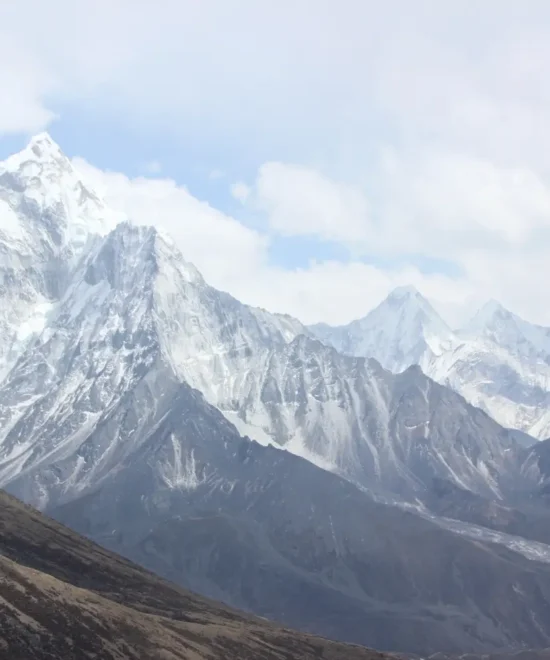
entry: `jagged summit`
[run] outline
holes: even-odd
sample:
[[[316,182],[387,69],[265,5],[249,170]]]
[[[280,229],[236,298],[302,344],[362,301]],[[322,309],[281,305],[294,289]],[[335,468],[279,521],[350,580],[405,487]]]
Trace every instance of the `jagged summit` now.
[[[25,169],[25,175],[35,177],[39,176],[40,171],[35,168],[54,167],[65,171],[73,169],[70,160],[65,154],[60,147],[51,137],[47,132],[42,132],[30,138],[26,146],[20,151],[10,156],[0,163],[0,172],[20,172]]]
[[[5,257],[0,264],[0,278],[13,284],[0,289],[0,375],[8,370],[28,341],[41,330],[52,307],[63,297],[73,273],[83,253],[93,241],[106,235],[124,218],[122,214],[112,211],[83,179],[48,133],[41,133],[32,138],[24,149],[0,163],[0,246]]]
[[[53,251],[62,247],[79,252],[91,235],[105,235],[124,219],[124,214],[111,210],[84,178],[73,166],[71,161],[47,132],[43,132],[31,138],[25,148],[0,163],[0,190],[7,205],[4,213],[0,214],[0,232],[13,236],[26,236],[28,241],[50,246]]]
[[[37,157],[44,157],[51,154],[56,155],[63,154],[60,146],[56,143],[48,132],[44,131],[33,136],[29,140],[27,148],[33,151]]]

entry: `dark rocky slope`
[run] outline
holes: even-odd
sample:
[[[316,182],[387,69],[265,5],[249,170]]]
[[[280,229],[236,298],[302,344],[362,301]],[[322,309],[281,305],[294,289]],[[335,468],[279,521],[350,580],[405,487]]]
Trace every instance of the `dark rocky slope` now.
[[[250,617],[176,587],[74,533],[0,491],[0,659],[5,660],[76,660],[94,658],[104,660],[137,660],[264,659],[283,660],[324,658],[328,660],[384,660],[387,656],[364,648],[339,644],[281,628],[260,619]]]

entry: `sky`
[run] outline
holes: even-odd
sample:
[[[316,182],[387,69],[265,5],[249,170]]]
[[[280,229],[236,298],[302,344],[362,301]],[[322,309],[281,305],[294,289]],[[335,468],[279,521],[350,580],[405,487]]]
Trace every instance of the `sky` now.
[[[154,224],[173,235],[186,259],[196,264],[209,283],[248,303],[296,316],[305,322],[344,323],[364,315],[397,285],[412,284],[431,300],[453,326],[460,324],[490,297],[532,322],[549,325],[550,239],[550,4],[544,0],[414,0],[280,0],[268,3],[255,0],[20,0],[0,3],[0,158],[23,147],[30,136],[46,129],[109,203],[141,223]]]

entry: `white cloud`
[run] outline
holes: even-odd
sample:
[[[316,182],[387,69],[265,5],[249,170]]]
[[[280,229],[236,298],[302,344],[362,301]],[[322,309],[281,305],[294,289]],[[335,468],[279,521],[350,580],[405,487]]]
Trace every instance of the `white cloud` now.
[[[235,287],[255,273],[264,261],[268,244],[267,238],[191,195],[184,186],[179,186],[172,180],[168,179],[139,177],[132,179],[120,173],[106,172],[94,167],[81,158],[76,158],[73,163],[90,184],[112,207],[125,213],[130,219],[138,224],[153,225],[166,232],[176,241],[187,260],[193,262],[213,285],[226,290]]]
[[[286,235],[309,235],[348,244],[357,251],[401,255],[413,254],[460,261],[461,252],[492,244],[496,250],[507,246],[522,247],[539,238],[536,231],[550,227],[550,189],[535,172],[527,168],[498,166],[489,161],[454,153],[419,150],[405,156],[388,158],[378,167],[375,190],[335,182],[313,170],[301,167],[270,163],[261,167],[254,191],[255,203],[266,212],[272,229]]]
[[[439,275],[426,276],[411,267],[389,271],[359,262],[312,262],[307,268],[285,269],[271,265],[269,257],[269,236],[246,227],[235,219],[194,198],[185,188],[168,179],[129,178],[122,174],[99,170],[78,157],[73,163],[89,183],[114,209],[122,211],[136,223],[156,226],[173,237],[186,259],[194,263],[212,286],[228,291],[244,302],[280,312],[292,314],[307,323],[322,321],[343,323],[367,312],[396,286],[412,282],[445,311],[454,314],[472,296],[467,282]]]
[[[491,161],[450,152],[435,152],[431,150],[418,150],[406,156],[387,158],[385,166],[379,169],[378,213],[384,220],[385,237],[381,234],[378,249],[397,253],[410,252],[459,260],[463,251],[487,246],[497,251],[511,246],[519,249],[537,240],[537,232],[550,226],[550,190],[546,182],[534,171],[526,167],[498,165]]]
[[[333,181],[315,170],[301,166],[271,162],[261,165],[255,185],[253,204],[259,209],[267,213],[270,228],[274,231],[287,236],[307,235],[350,244],[364,243],[369,236],[369,216],[367,200],[360,190],[353,186]]]
[[[168,180],[127,179],[121,175],[102,174],[116,203],[129,208],[134,216],[166,224],[184,250],[214,284],[230,289],[249,301],[317,318],[340,320],[361,313],[391,285],[408,278],[441,301],[495,297],[534,320],[550,323],[550,313],[537,291],[550,274],[544,257],[550,250],[550,86],[550,4],[544,1],[488,0],[466,6],[459,0],[391,0],[376,5],[357,0],[321,4],[313,0],[282,0],[276,3],[160,0],[156,3],[100,0],[21,0],[0,3],[0,87],[5,100],[0,106],[0,133],[34,132],[55,119],[55,108],[87,109],[103,121],[122,120],[137,136],[160,133],[183,147],[190,138],[225,157],[217,162],[238,182],[246,173],[226,167],[232,163],[263,164],[254,180],[234,185],[232,192],[249,210],[265,214],[271,234],[310,236],[346,246],[354,257],[376,254],[386,265],[316,263],[300,271],[282,272],[269,265],[269,235],[254,231],[190,196],[186,189]],[[410,264],[444,259],[460,276],[421,276]]]
[[[52,121],[56,114],[47,108],[44,101],[44,97],[55,89],[56,83],[54,76],[44,68],[41,62],[21,44],[3,31],[0,18],[0,88],[2,92],[2,99],[0,103],[0,133],[38,132]]]
[[[531,0],[524,11],[512,0],[489,0],[469,11],[459,0],[445,2],[394,0],[376,4],[350,0],[337,4],[305,0],[264,3],[248,0],[229,6],[226,1],[161,0],[157,3],[97,0],[49,0],[21,0],[0,6],[0,43],[9,36],[17,45],[17,57],[3,57],[0,67],[29,82],[31,99],[44,109],[59,100],[124,120],[127,124],[165,126],[181,137],[200,134],[211,144],[220,140],[246,150],[270,146],[286,156],[307,150],[306,159],[317,158],[335,165],[352,150],[355,158],[366,157],[373,144],[389,137],[393,141],[449,139],[501,154],[539,151],[550,101],[547,90],[550,12],[547,3]],[[55,98],[44,81],[49,76],[56,80]],[[2,91],[9,98],[17,89],[14,81]]]

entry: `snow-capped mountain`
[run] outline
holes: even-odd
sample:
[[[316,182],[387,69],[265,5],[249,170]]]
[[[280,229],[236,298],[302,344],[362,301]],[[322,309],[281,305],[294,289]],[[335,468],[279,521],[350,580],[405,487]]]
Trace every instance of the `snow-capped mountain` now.
[[[459,397],[434,385],[417,369],[394,377],[372,361],[344,356],[309,337],[300,322],[243,305],[234,298],[209,286],[169,239],[150,227],[136,227],[124,221],[103,237],[104,223],[93,222],[85,242],[69,250],[63,285],[49,298],[51,307],[43,327],[31,337],[0,385],[0,483],[25,483],[25,497],[44,506],[48,501],[69,498],[101,482],[147,434],[180,382],[197,389],[243,433],[262,443],[281,447],[359,483],[409,495],[428,487],[432,477],[448,478],[476,492],[499,495],[512,467],[515,444],[511,437]],[[377,311],[376,318],[394,319],[393,334],[386,332],[386,358],[397,345],[400,359],[427,349],[434,355],[452,335],[427,302],[411,290],[399,290]],[[35,157],[48,163],[44,183],[32,182],[34,188],[69,177],[69,192],[57,183],[49,191],[46,212],[51,208],[77,208],[73,192],[83,189],[69,163],[47,139],[47,158],[41,150]],[[72,218],[81,225],[80,210],[50,216],[50,233],[73,236]],[[122,403],[132,406],[132,442],[108,421],[116,417]],[[108,216],[100,200],[91,194],[95,218]],[[399,323],[409,323],[411,331],[400,336]],[[102,438],[99,445],[88,446],[91,435]],[[95,434],[99,427],[111,429],[109,436]],[[13,297],[22,296],[16,283],[10,290]],[[416,331],[422,331],[422,340],[415,341]],[[25,155],[25,167],[33,169]]]
[[[525,455],[511,434],[455,392],[432,381],[416,366],[394,375],[372,359],[346,355],[319,341],[296,320],[243,305],[228,294],[212,288],[170,240],[151,227],[139,227],[108,210],[47,136],[38,136],[25,151],[2,164],[2,288],[6,353],[0,381],[0,485],[103,543],[192,588],[256,612],[337,637],[387,647],[427,651],[550,643],[550,628],[544,616],[550,606],[550,574],[544,562],[550,551],[499,536],[487,547],[479,530],[432,519],[423,504],[435,480],[449,482],[485,500],[505,498],[512,490],[532,485],[532,472],[518,469]],[[410,290],[400,290],[379,314],[386,319],[386,334],[369,345],[380,345],[385,363],[402,366],[410,355],[442,360],[455,337],[426,302]],[[20,322],[32,323],[22,340],[17,334]]]
[[[513,472],[517,447],[511,436],[483,413],[471,407],[460,396],[428,379],[419,368],[412,367],[398,375],[392,375],[373,360],[347,357],[311,338],[301,335],[284,347],[271,352],[262,370],[250,374],[235,416],[251,437],[257,437],[257,429],[274,442],[320,466],[343,475],[361,485],[407,496],[427,490],[435,476],[445,478],[476,492],[499,497]]]
[[[542,440],[550,435],[550,329],[528,323],[493,300],[480,309],[471,321],[458,335],[465,340],[452,373],[448,381],[453,387],[474,389],[474,381],[471,375],[462,373],[465,363],[477,360],[479,381],[475,386],[477,403],[483,407],[502,424],[523,430]]]
[[[454,335],[429,302],[413,287],[398,287],[386,299],[366,316],[345,326],[333,327],[323,324],[314,325],[309,329],[322,340],[326,341],[345,354],[372,357],[390,371],[399,372],[414,364],[422,364],[446,351],[453,345]]]
[[[414,290],[400,288],[391,293],[386,300],[364,318],[342,327],[313,326],[309,329],[319,337],[349,355],[373,357],[395,373],[415,364],[419,365],[428,376],[460,393],[472,404],[483,409],[503,426],[519,430],[538,438],[546,438],[550,432],[550,330],[526,322],[493,301],[486,304],[463,330],[452,332],[425,298]]]
[[[242,366],[255,363],[259,349],[284,344],[291,322],[242,305],[229,296],[210,288],[193,266],[184,261],[177,249],[154,229],[122,223],[104,238],[97,238],[80,261],[61,300],[51,309],[46,327],[31,341],[0,386],[0,406],[1,414],[0,477],[2,484],[53,465],[56,470],[46,470],[45,482],[32,478],[33,493],[26,493],[26,497],[44,505],[52,498],[78,493],[99,481],[140,445],[138,429],[154,426],[174,390],[182,381],[205,390],[211,399],[233,400],[239,387]],[[124,402],[126,416],[132,400],[132,443],[123,433],[124,425],[108,425]],[[110,431],[98,445],[89,446],[88,439],[100,425]]]
[[[550,328],[541,327],[527,322],[506,309],[496,301],[492,300],[487,303],[479,310],[465,327],[459,332],[460,336],[483,338],[493,342],[519,358],[525,359],[530,363],[537,363],[550,364]]]
[[[26,148],[0,164],[0,376],[6,372],[16,359],[29,337],[43,328],[48,312],[64,291],[75,263],[92,235],[104,235],[116,225],[121,217],[109,209],[82,181],[69,161],[47,134],[40,134],[31,140]]]
[[[281,447],[363,485],[407,495],[425,490],[434,476],[448,478],[476,492],[499,496],[513,466],[515,443],[509,435],[478,410],[472,409],[458,396],[434,384],[416,368],[394,377],[373,361],[345,356],[302,334],[288,343],[289,321],[250,308],[208,286],[198,272],[156,230],[122,223],[103,239],[98,238],[76,268],[64,296],[50,313],[47,325],[29,345],[0,386],[1,429],[0,482],[22,484],[19,494],[41,506],[79,494],[97,485],[139,447],[162,416],[180,383],[187,383],[205,394],[241,431],[263,443]]]

